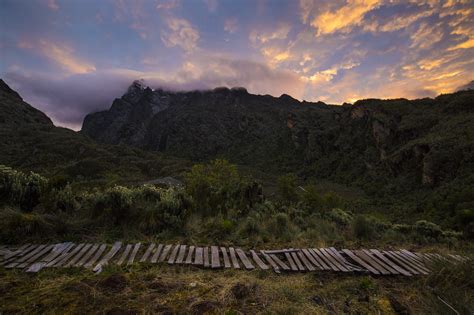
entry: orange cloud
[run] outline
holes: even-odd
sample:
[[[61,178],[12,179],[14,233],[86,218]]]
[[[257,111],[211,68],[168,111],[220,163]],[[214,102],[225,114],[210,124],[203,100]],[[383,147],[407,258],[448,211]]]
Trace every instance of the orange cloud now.
[[[168,47],[173,47],[177,46],[181,47],[184,51],[191,51],[197,47],[197,43],[200,37],[198,30],[192,26],[190,22],[184,19],[174,17],[170,17],[166,20],[169,31],[162,31],[161,38],[164,44]]]

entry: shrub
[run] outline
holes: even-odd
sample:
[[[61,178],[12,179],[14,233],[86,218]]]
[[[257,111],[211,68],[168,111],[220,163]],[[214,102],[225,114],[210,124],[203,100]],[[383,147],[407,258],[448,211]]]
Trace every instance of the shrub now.
[[[295,174],[286,174],[288,175],[280,176],[278,179],[278,192],[281,197],[284,201],[290,202],[294,202],[297,201],[298,197],[297,190],[297,186],[296,182],[297,178]]]
[[[345,226],[350,224],[353,220],[352,214],[343,210],[338,208],[334,208],[329,212],[327,214],[328,218],[333,221],[341,225]]]
[[[49,216],[36,213],[25,213],[9,208],[0,209],[0,234],[3,241],[10,242],[16,240],[20,240],[30,236],[37,236],[44,235],[52,231],[54,227],[52,223],[48,222]]]
[[[374,230],[370,223],[364,216],[359,215],[353,220],[352,230],[355,237],[361,239],[370,239],[374,234]]]
[[[437,225],[434,223],[424,220],[420,220],[415,223],[414,228],[414,229],[418,235],[425,237],[429,237],[434,238],[436,239],[440,237],[442,233],[442,229]]]
[[[315,186],[311,185],[305,188],[305,192],[303,194],[303,201],[309,208],[310,206],[311,212],[312,212],[321,210],[323,205],[323,200],[319,193],[317,191]]]

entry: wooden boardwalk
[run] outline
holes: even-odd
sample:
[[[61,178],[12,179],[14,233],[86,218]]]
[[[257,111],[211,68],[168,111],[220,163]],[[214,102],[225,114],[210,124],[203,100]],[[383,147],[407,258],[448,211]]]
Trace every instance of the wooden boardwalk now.
[[[0,265],[7,269],[19,268],[29,272],[37,272],[45,268],[64,268],[79,267],[91,269],[95,272],[100,272],[104,266],[113,264],[130,266],[138,263],[178,265],[190,265],[204,268],[217,269],[228,268],[247,270],[259,269],[264,270],[273,269],[276,273],[287,272],[316,272],[320,271],[348,273],[362,273],[387,276],[392,275],[411,276],[428,274],[430,270],[430,265],[436,261],[442,261],[454,264],[470,259],[459,255],[451,255],[443,256],[433,253],[416,253],[404,249],[393,251],[370,249],[351,250],[347,249],[338,250],[334,247],[326,248],[313,248],[270,250],[253,250],[245,251],[241,248],[214,246],[199,247],[180,244],[124,244],[117,242],[111,245],[103,244],[77,244],[66,242],[57,244],[27,244],[19,247],[0,245]]]

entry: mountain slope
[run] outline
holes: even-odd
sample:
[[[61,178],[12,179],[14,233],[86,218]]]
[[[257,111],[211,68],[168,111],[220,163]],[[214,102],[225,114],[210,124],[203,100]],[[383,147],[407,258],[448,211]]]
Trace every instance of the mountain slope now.
[[[81,132],[101,142],[115,144],[122,143],[197,160],[223,156],[240,163],[279,170],[294,170],[309,176],[333,177],[349,181],[357,181],[361,177],[379,178],[387,176],[393,178],[402,177],[413,185],[433,187],[453,179],[472,161],[474,108],[474,91],[466,91],[441,96],[435,99],[407,100],[365,100],[356,102],[353,106],[333,106],[322,103],[300,102],[286,95],[278,97],[252,95],[243,89],[218,88],[212,91],[200,91],[176,93],[146,88],[135,82],[123,97],[114,101],[110,110],[87,115]]]
[[[125,177],[148,178],[162,174],[164,167],[168,167],[170,171],[180,169],[183,162],[175,159],[165,158],[152,153],[122,146],[100,145],[81,134],[68,129],[55,127],[49,118],[43,113],[28,104],[2,80],[0,80],[0,163],[20,169],[37,171],[46,174],[62,174],[71,179],[78,178],[102,178],[108,174],[113,174]],[[169,175],[165,170],[163,174]]]

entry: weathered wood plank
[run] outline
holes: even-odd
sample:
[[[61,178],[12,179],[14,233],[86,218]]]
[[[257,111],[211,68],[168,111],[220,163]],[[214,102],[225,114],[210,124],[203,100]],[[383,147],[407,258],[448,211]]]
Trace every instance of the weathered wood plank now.
[[[280,268],[286,271],[288,271],[292,269],[285,263],[281,260],[274,254],[269,254],[269,256],[274,262],[280,266]]]
[[[408,264],[404,261],[399,258],[388,251],[383,251],[383,254],[387,257],[389,258],[402,267],[409,272],[415,275],[421,274],[420,273],[420,272],[413,268]]]
[[[204,266],[205,268],[209,268],[210,266],[209,251],[209,247],[204,247],[203,250],[203,260]]]
[[[156,245],[155,243],[151,243],[147,249],[144,254],[139,261],[140,262],[142,263],[147,261]]]
[[[43,268],[45,267],[47,263],[51,261],[60,255],[67,247],[70,243],[60,243],[55,245],[51,251],[50,254],[43,258],[39,261],[29,266],[29,268],[25,271],[34,273],[38,272]]]
[[[184,263],[187,264],[192,264],[192,259],[195,249],[195,245],[194,247],[193,245],[189,247],[188,253],[186,259]]]
[[[297,254],[299,258],[302,262],[306,268],[307,270],[312,271],[316,270],[316,269],[305,256],[303,252],[301,251],[297,253]]]
[[[372,273],[378,275],[380,274],[380,272],[372,267],[372,266],[361,259],[349,250],[347,249],[342,249],[343,252],[353,260],[361,266],[365,268],[371,272]]]
[[[83,256],[75,266],[78,267],[79,267],[83,266],[90,257],[96,252],[100,245],[98,244],[94,244],[92,248]]]
[[[48,245],[40,245],[38,246],[27,254],[26,254],[22,256],[18,256],[14,259],[9,264],[4,267],[8,268],[13,268],[17,266],[18,264],[22,263],[31,257],[35,255],[46,247]]]
[[[396,251],[394,252],[408,261],[413,265],[418,267],[419,269],[423,270],[428,273],[430,272],[430,271],[426,265],[422,262],[419,262],[403,252],[399,251]],[[438,255],[441,259],[445,259],[444,258]]]
[[[106,250],[107,246],[106,244],[101,244],[98,250],[91,259],[84,264],[84,267],[89,268],[91,268],[100,258],[105,250]]]
[[[67,264],[65,264],[65,267],[69,267],[75,264],[87,251],[91,246],[92,248],[92,244],[86,244],[75,256],[71,258]]]
[[[326,249],[329,254],[333,254],[332,255],[335,259],[339,261],[339,263],[351,271],[361,271],[364,270],[360,268],[360,267],[353,264],[346,260],[339,252],[336,248],[332,247]]]
[[[195,265],[199,265],[199,266],[203,265],[203,248],[201,247],[196,247],[195,252],[195,259],[193,264]]]
[[[0,263],[0,266],[9,263],[18,257],[26,254],[36,248],[39,245],[31,244],[26,244],[11,252],[4,256]]]
[[[55,245],[48,245],[39,252],[32,256],[24,262],[17,265],[16,268],[24,268],[34,263],[34,262],[50,252],[53,249]]]
[[[301,249],[302,252],[306,257],[317,269],[322,270],[323,270],[323,268],[319,263],[308,250],[309,249]]]
[[[166,258],[172,247],[172,245],[166,245],[163,250],[161,255],[159,259],[159,262],[164,262],[164,261]]]
[[[299,271],[298,268],[291,255],[291,253],[287,252],[285,252],[284,255],[288,261],[291,269],[293,271]]]
[[[344,272],[349,272],[351,271],[337,261],[326,248],[320,248],[319,250],[327,259],[329,261],[341,271]]]
[[[417,270],[421,273],[427,275],[429,272],[430,271],[426,269],[421,267],[417,264],[412,261],[413,260],[408,259],[403,255],[396,251],[389,251],[391,254],[397,257],[401,260],[402,260],[407,264],[411,266],[412,268]]]
[[[300,271],[305,271],[305,268],[298,257],[298,256],[296,252],[292,252],[294,253],[291,253],[291,255],[297,266]]]
[[[333,271],[340,271],[340,269],[329,260],[318,248],[313,248],[314,253],[323,261],[324,261],[326,265],[330,267]]]
[[[230,262],[230,261],[227,251],[225,247],[220,247],[221,252],[222,252],[224,263],[224,267],[227,268],[231,268],[232,266]]]
[[[276,263],[270,256],[271,255],[266,254],[265,251],[261,250],[260,252],[267,262],[271,265],[273,269],[276,273],[280,273],[280,269],[278,265]]]
[[[80,244],[75,247],[76,248],[71,249],[71,251],[60,260],[51,267],[61,267],[65,265],[68,261],[70,259],[75,255],[83,248],[85,244],[83,243]]]
[[[137,243],[136,243],[130,256],[127,262],[127,265],[132,265],[139,250],[141,246],[141,242]]]
[[[121,266],[125,261],[131,251],[133,247],[133,245],[131,244],[127,244],[122,254],[117,262],[117,265]]]
[[[46,263],[44,267],[51,267],[53,266],[60,261],[69,254],[76,244],[70,242],[62,252],[61,254],[47,263]]]
[[[182,264],[186,253],[186,250],[187,246],[185,245],[181,245],[179,251],[176,261],[176,264]]]
[[[242,249],[236,249],[236,252],[238,256],[241,260],[243,262],[244,266],[247,270],[250,270],[255,269],[254,265],[252,264],[245,253]]]
[[[318,254],[312,248],[308,248],[307,250],[313,257],[321,266],[323,270],[332,270],[332,268],[326,264],[326,262],[320,258]]]
[[[385,260],[380,259],[375,255],[371,252],[367,250],[363,249],[361,251],[375,263],[376,263],[381,267],[387,271],[391,274],[401,274],[397,270],[391,267],[391,264],[387,264],[383,261]]]
[[[251,255],[253,259],[259,267],[263,270],[268,270],[269,268],[269,266],[264,263],[260,258],[257,253],[253,250],[250,250]]]
[[[211,266],[213,269],[220,268],[221,268],[219,253],[219,249],[218,246],[211,246]]]
[[[180,245],[178,243],[173,249],[168,260],[168,264],[174,264],[179,250],[180,249]]]
[[[378,270],[382,275],[387,275],[391,274],[391,272],[387,270],[379,264],[373,259],[369,256],[364,253],[363,251],[359,250],[352,250],[352,252],[367,263],[371,265],[374,269]]]
[[[229,251],[233,267],[233,268],[238,269],[240,269],[240,266],[236,256],[235,249],[233,247],[229,247]]]
[[[414,253],[411,252],[405,249],[400,250],[409,256],[412,257],[412,258],[420,263],[424,264],[423,258],[421,257],[420,257]]]
[[[122,245],[122,242],[115,242],[111,249],[99,262],[93,269],[94,272],[99,273],[103,270],[101,269],[108,264],[109,260],[111,260],[120,249]]]
[[[155,263],[157,262],[160,255],[163,249],[163,244],[159,244],[156,249],[151,259],[151,263]]]
[[[405,275],[406,276],[413,276],[409,272],[397,265],[397,264],[386,257],[379,251],[376,249],[371,249],[370,251],[381,260],[382,260],[387,264],[389,264],[392,268],[396,270],[401,274]]]

